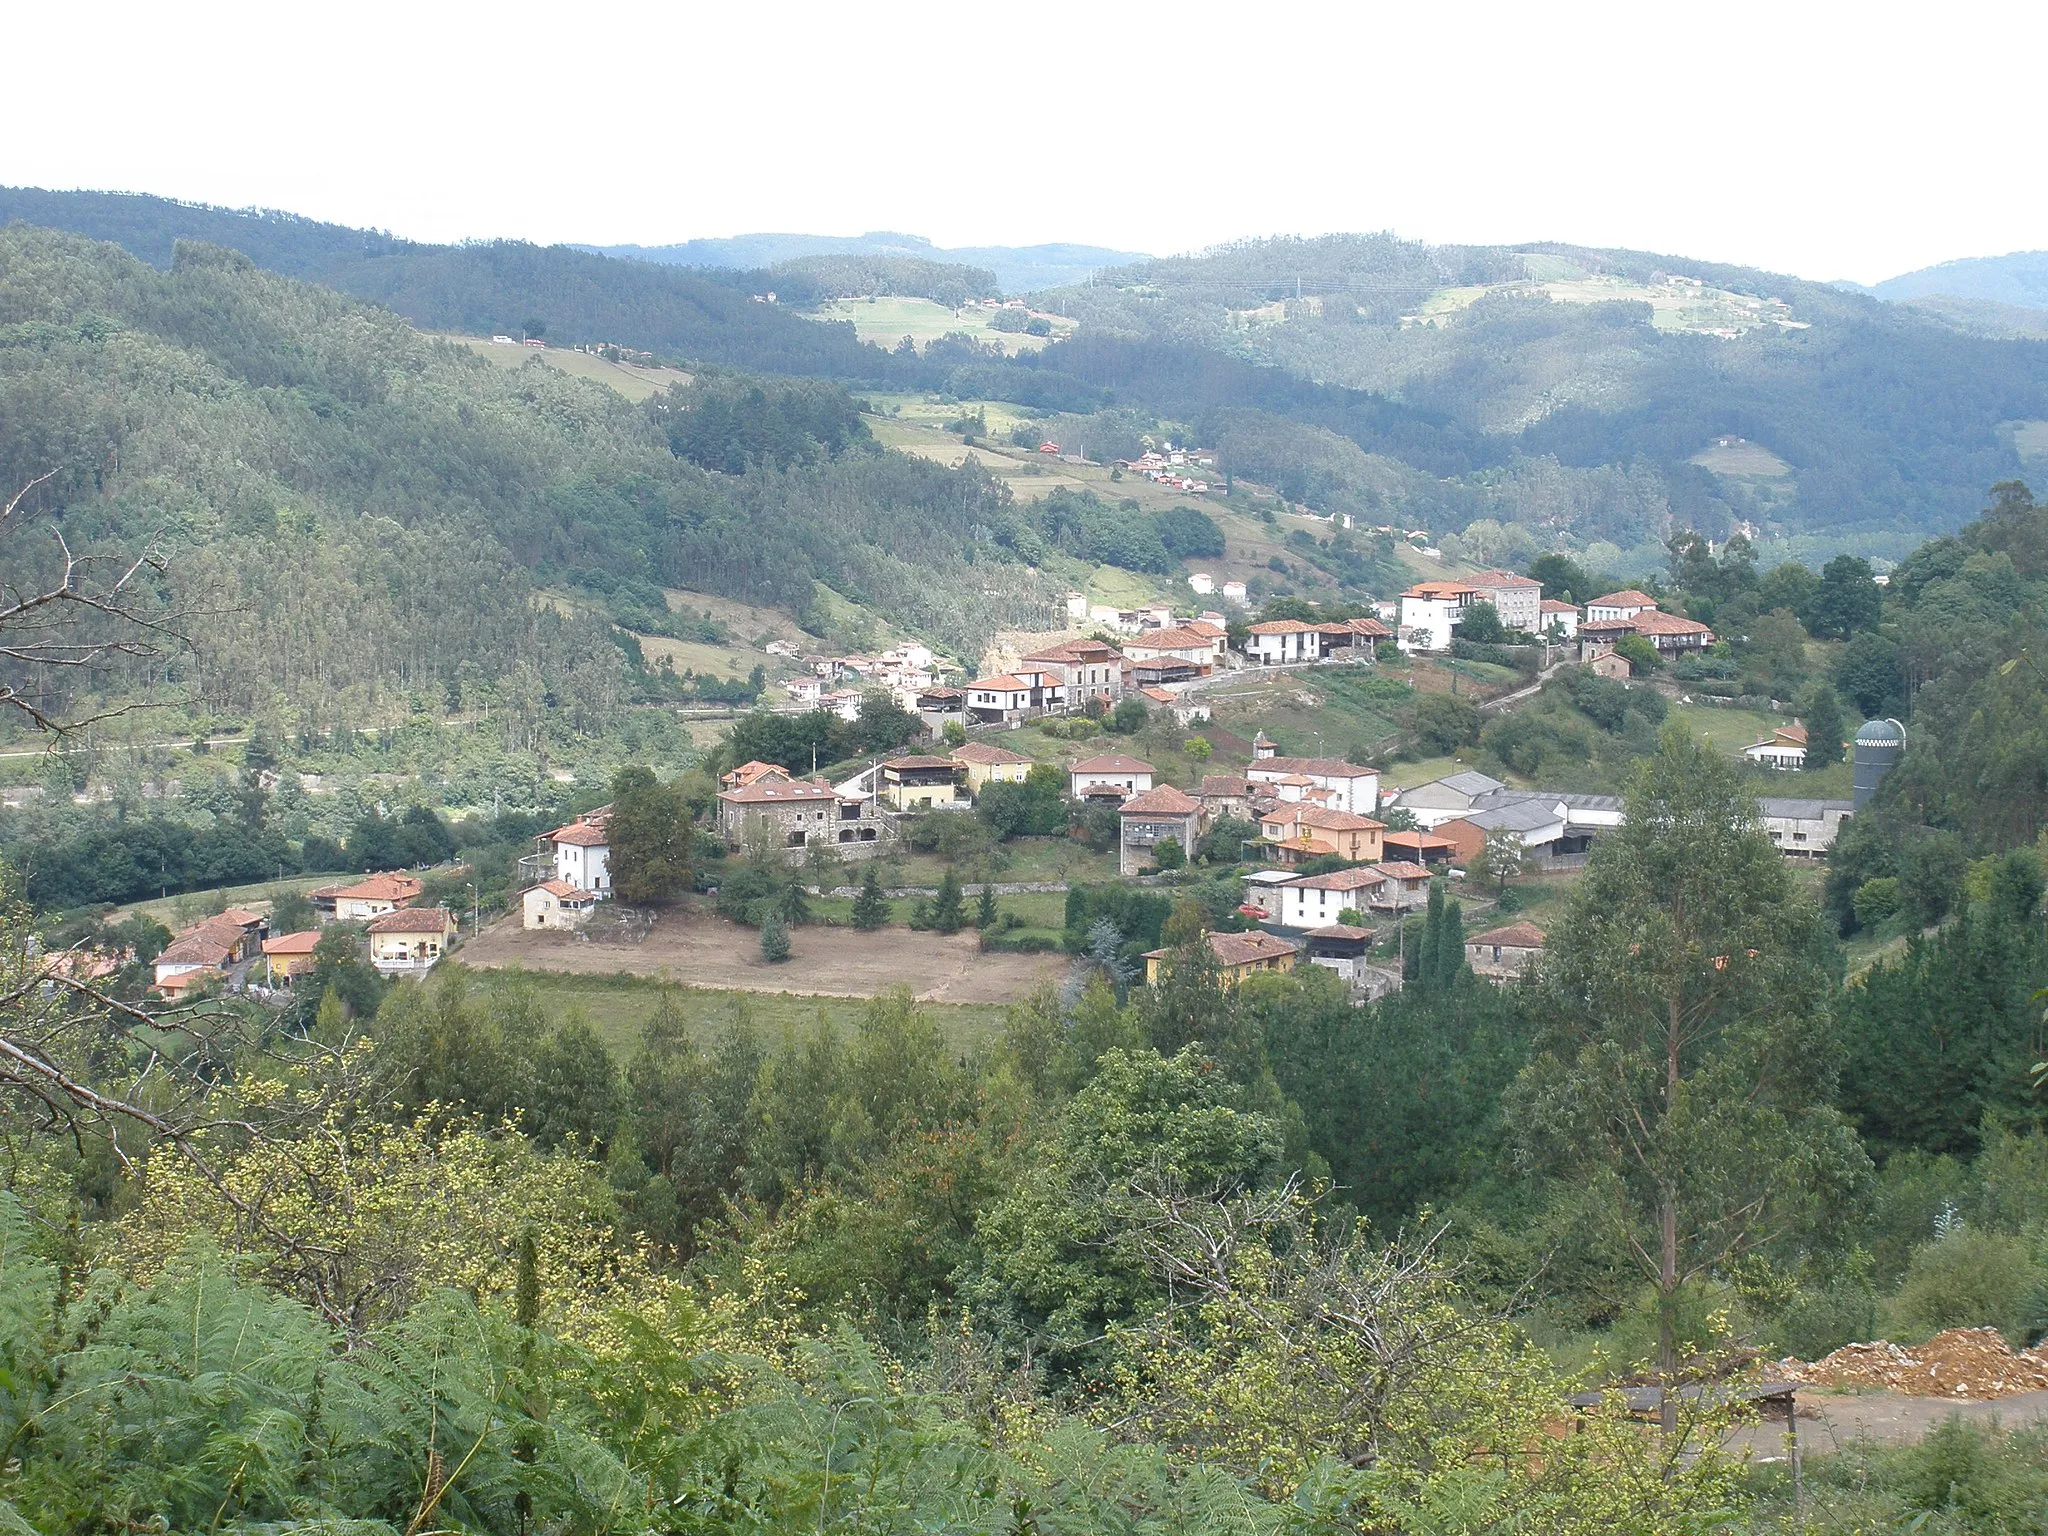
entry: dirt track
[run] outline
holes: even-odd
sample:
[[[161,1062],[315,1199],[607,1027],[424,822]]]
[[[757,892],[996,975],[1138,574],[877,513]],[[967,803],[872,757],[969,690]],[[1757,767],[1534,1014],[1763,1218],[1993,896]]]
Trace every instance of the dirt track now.
[[[1915,1442],[1954,1413],[1973,1421],[1997,1420],[2009,1428],[2048,1418],[2048,1391],[2029,1392],[1990,1400],[1964,1400],[1910,1395],[1887,1391],[1837,1393],[1801,1389],[1796,1395],[1801,1456],[1821,1455],[1864,1439],[1890,1445]],[[1781,1417],[1743,1430],[1731,1438],[1733,1446],[1751,1448],[1760,1461],[1785,1457],[1785,1429]]]
[[[685,913],[663,913],[639,943],[595,943],[558,933],[522,931],[514,919],[503,920],[463,946],[459,958],[475,968],[512,966],[588,974],[631,973],[706,988],[853,997],[870,997],[904,984],[921,1000],[951,1003],[1001,1004],[1019,1000],[1043,982],[1063,977],[1067,963],[1061,955],[981,954],[972,932],[948,937],[893,927],[866,934],[844,928],[804,927],[792,931],[792,959],[775,966],[761,960],[755,933],[722,920]]]

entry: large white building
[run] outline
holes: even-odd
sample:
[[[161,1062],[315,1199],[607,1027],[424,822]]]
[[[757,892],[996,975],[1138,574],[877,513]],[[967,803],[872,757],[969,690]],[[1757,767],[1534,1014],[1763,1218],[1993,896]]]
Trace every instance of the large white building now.
[[[1531,578],[1502,570],[1490,570],[1468,578],[1465,582],[1477,592],[1477,600],[1492,602],[1506,628],[1536,632],[1540,626],[1541,583]]]
[[[1245,777],[1254,784],[1270,784],[1279,800],[1296,801],[1313,798],[1335,810],[1368,817],[1378,810],[1379,777],[1376,771],[1337,759],[1288,757],[1277,755],[1262,734],[1254,745],[1255,759],[1246,770]],[[1301,792],[1303,786],[1289,780],[1304,780],[1321,794],[1312,797]]]
[[[1461,582],[1422,582],[1401,593],[1396,643],[1403,652],[1450,650],[1454,631],[1468,605],[1479,598],[1477,589]]]
[[[588,813],[573,822],[546,835],[546,840],[553,846],[555,878],[575,889],[594,893],[600,899],[610,899],[612,888],[608,866],[609,851],[607,825],[611,809],[608,805]]]

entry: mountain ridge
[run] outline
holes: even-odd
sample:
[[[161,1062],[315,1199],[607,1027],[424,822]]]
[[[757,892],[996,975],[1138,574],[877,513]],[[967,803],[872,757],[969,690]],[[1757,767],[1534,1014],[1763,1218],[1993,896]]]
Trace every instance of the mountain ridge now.
[[[871,231],[858,236],[822,236],[806,234],[761,232],[656,245],[579,245],[575,248],[622,259],[695,267],[766,268],[803,257],[825,255],[871,255],[905,257],[992,270],[1005,293],[1027,293],[1086,281],[1096,270],[1152,259],[1140,254],[1075,242],[1051,242],[1022,246],[939,247],[926,237],[886,231]]]

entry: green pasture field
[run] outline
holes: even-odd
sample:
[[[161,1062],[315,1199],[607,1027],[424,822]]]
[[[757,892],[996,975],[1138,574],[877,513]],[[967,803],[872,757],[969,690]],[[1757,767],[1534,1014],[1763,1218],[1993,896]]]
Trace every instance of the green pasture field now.
[[[892,348],[907,334],[919,349],[951,332],[964,332],[982,343],[997,342],[1010,354],[1037,350],[1056,337],[1074,328],[1075,322],[1053,315],[1046,316],[1053,326],[1053,337],[1039,337],[994,331],[988,321],[997,311],[973,305],[957,310],[928,299],[890,296],[837,300],[809,312],[812,318],[830,322],[851,321],[860,340]]]
[[[589,353],[559,348],[530,348],[523,345],[494,343],[489,338],[442,334],[434,338],[464,347],[497,366],[513,370],[535,361],[568,375],[601,383],[633,402],[643,401],[677,384],[688,384],[693,375],[667,367],[646,368],[613,363]]]
[[[594,975],[506,968],[464,972],[471,984],[486,991],[522,988],[530,992],[552,1024],[582,1016],[619,1059],[628,1059],[639,1044],[641,1032],[665,994],[672,996],[701,1041],[717,1040],[739,1019],[747,1018],[772,1046],[785,1032],[808,1033],[821,1020],[843,1037],[851,1037],[871,1000],[778,993],[728,991],[677,986],[628,975]],[[986,1044],[998,1036],[1007,1010],[1001,1006],[925,1003],[918,1005],[936,1019],[949,1045],[961,1054]]]

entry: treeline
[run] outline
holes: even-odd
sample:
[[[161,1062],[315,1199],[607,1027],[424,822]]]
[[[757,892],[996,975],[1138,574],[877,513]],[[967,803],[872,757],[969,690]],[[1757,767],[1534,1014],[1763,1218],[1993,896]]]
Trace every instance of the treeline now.
[[[304,873],[361,873],[437,865],[453,858],[457,843],[448,822],[428,807],[414,806],[390,816],[374,812],[358,820],[343,843],[315,833],[293,839],[259,791],[245,795],[239,816],[217,816],[205,827],[163,816],[125,817],[89,824],[63,840],[23,842],[9,849],[9,857],[23,873],[26,896],[40,907],[63,910],[114,904],[266,881]]]
[[[999,297],[1001,292],[995,273],[982,268],[923,259],[847,253],[812,255],[774,264],[767,272],[780,303],[809,306],[840,298],[874,295],[922,298],[957,308],[973,300]]]

